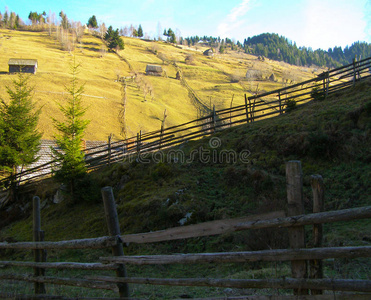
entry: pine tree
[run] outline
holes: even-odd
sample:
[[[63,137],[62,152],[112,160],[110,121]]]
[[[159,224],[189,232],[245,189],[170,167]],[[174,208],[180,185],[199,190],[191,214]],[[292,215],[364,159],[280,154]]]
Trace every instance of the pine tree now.
[[[106,32],[104,36],[104,38],[107,42],[109,41],[113,38],[114,32],[112,26],[109,26],[109,27]]]
[[[168,36],[168,41],[171,43],[176,43],[176,38],[175,34],[171,28],[169,28],[167,32],[166,36]]]
[[[66,90],[69,95],[65,106],[59,105],[61,111],[64,116],[65,121],[59,121],[53,118],[52,119],[55,127],[59,133],[55,137],[58,149],[52,149],[54,157],[59,163],[59,168],[55,172],[56,179],[61,182],[69,186],[72,198],[74,196],[75,188],[79,179],[83,178],[86,173],[86,169],[83,149],[82,148],[82,141],[84,134],[84,132],[89,122],[90,121],[82,119],[87,109],[82,105],[82,94],[84,90],[84,85],[78,85],[77,79],[78,69],[81,66],[74,61],[71,67],[72,78],[69,87],[66,87]]]
[[[37,160],[36,156],[39,150],[41,135],[37,130],[38,121],[41,110],[36,108],[32,100],[32,94],[33,88],[29,86],[28,82],[29,78],[20,72],[17,79],[13,80],[14,89],[7,87],[7,92],[11,101],[6,101],[1,98],[0,105],[0,158],[0,169],[7,171],[11,174],[11,184],[13,188],[15,187],[15,176],[19,168],[31,164]],[[14,189],[10,190],[14,193]]]
[[[114,32],[112,29],[112,26],[110,26],[106,34],[106,36],[105,38],[108,43],[108,47],[111,49],[118,49],[123,50],[124,48],[124,43],[119,34],[119,30],[117,28]]]
[[[140,24],[137,32],[137,36],[139,37],[143,37],[143,30],[141,25]]]
[[[89,18],[87,25],[88,27],[93,28],[98,28],[98,23],[95,15],[93,15],[93,16]]]
[[[8,26],[9,18],[8,11],[5,11],[3,18],[3,22],[6,28]]]
[[[68,29],[70,26],[69,21],[66,14],[63,11],[63,9],[59,14],[59,15],[61,18],[61,25],[63,29]]]

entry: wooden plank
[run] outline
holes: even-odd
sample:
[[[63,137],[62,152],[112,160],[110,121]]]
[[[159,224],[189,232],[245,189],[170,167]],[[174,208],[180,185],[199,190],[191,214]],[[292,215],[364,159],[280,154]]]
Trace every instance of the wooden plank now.
[[[118,289],[115,285],[103,283],[102,281],[97,281],[90,279],[68,278],[61,278],[46,276],[34,276],[27,274],[0,274],[0,280],[10,280],[30,282],[46,283],[59,285],[72,286],[94,289],[112,290],[114,291]]]
[[[284,217],[285,215],[284,211],[277,211],[268,213],[233,219],[229,219],[207,222],[199,224],[177,227],[159,231],[153,232],[134,234],[120,236],[124,243],[147,243],[173,240],[204,236],[215,235],[234,231],[234,226],[246,222],[254,222],[265,219]]]
[[[318,224],[338,222],[343,221],[347,221],[364,219],[371,218],[371,206],[362,207],[335,211],[334,211],[294,216],[290,217],[273,219],[269,220],[259,220],[254,223],[250,222],[242,223],[236,226],[236,230],[256,229],[261,228],[290,227],[297,226]]]
[[[110,257],[101,257],[100,260],[104,262],[115,263],[125,263],[137,265],[177,264],[219,263],[238,263],[262,261],[281,261],[300,260],[319,259],[342,258],[347,258],[349,259],[363,257],[371,257],[371,246],[361,246],[359,247],[341,247],[298,249],[283,249],[269,250],[253,251],[235,252],[213,253],[187,254],[159,255],[130,256]]]
[[[111,247],[117,243],[117,240],[122,240],[126,243],[139,243],[158,242],[163,240],[174,240],[192,237],[203,236],[218,234],[249,229],[274,228],[292,227],[297,226],[356,220],[371,218],[371,205],[363,207],[305,215],[286,217],[283,211],[274,212],[266,214],[252,216],[239,218],[214,221],[204,223],[173,228],[154,232],[123,235],[116,237],[105,237],[71,240],[55,242],[41,242],[37,243],[29,242],[18,242],[14,243],[0,242],[0,249],[79,249],[94,248],[94,249]],[[179,234],[183,235],[180,237],[176,236]],[[198,231],[194,234],[192,231]]]
[[[369,292],[371,292],[371,280],[359,280],[337,279],[300,279],[294,278],[272,279],[227,279],[205,278],[124,278],[120,278],[101,276],[91,276],[90,279],[97,281],[101,281],[113,283],[118,282],[125,282],[135,284],[165,285],[174,286],[200,286],[232,288],[252,288],[261,289],[265,288],[280,289],[316,289],[336,291]]]
[[[118,265],[114,264],[91,263],[64,262],[42,262],[34,263],[36,262],[13,261],[0,261],[0,268],[9,267],[34,267],[54,269],[68,269],[91,270],[116,270]]]
[[[10,243],[4,242],[0,243],[0,249],[88,249],[86,248],[92,249],[107,248],[116,245],[118,241],[118,237],[101,237],[97,238],[81,239],[62,241],[56,242],[22,242]]]
[[[289,161],[286,165],[286,173],[287,195],[287,204],[288,215],[290,216],[302,214],[304,213],[303,190],[303,176],[300,161]],[[298,227],[288,229],[289,237],[290,247],[294,249],[301,248],[305,248],[305,229],[303,225]],[[298,260],[293,259],[291,263],[292,275],[295,278],[307,278],[307,266],[306,261]],[[294,292],[295,295],[303,295],[308,294],[308,290],[304,289],[295,289]]]

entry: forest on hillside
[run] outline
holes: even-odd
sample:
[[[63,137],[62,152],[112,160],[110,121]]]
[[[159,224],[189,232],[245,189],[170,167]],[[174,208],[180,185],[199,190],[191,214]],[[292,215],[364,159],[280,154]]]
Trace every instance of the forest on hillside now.
[[[244,40],[243,47],[246,52],[257,55],[262,55],[271,59],[285,62],[296,65],[313,65],[332,67],[336,67],[351,63],[355,58],[360,59],[371,56],[371,44],[364,42],[354,42],[351,46],[347,46],[343,49],[336,46],[325,51],[321,49],[313,50],[311,48],[301,47],[297,47],[296,43],[293,43],[286,38],[277,34],[272,34],[266,33],[250,38],[250,37]]]
[[[188,45],[194,46],[198,43],[202,43],[206,44],[222,53],[228,50],[241,50],[247,53],[259,56],[263,56],[273,60],[283,61],[293,65],[302,66],[309,66],[314,65],[332,68],[352,63],[354,59],[360,60],[371,56],[371,44],[364,42],[357,41],[350,46],[344,48],[335,46],[334,48],[330,48],[326,51],[321,49],[314,50],[306,47],[298,47],[295,42],[291,41],[287,38],[274,33],[264,33],[262,34],[244,39],[243,43],[237,42],[229,38],[223,39],[219,37],[205,36],[201,37],[197,36],[188,37],[184,39]]]

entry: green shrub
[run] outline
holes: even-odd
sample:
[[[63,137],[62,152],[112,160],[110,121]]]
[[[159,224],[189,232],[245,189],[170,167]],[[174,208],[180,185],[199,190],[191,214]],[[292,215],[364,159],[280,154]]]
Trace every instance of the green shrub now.
[[[295,100],[291,99],[292,100],[287,100],[286,103],[286,113],[288,113],[294,110],[295,108],[296,110],[296,106],[297,104]]]
[[[316,87],[312,89],[311,96],[313,99],[313,100],[317,101],[321,101],[325,99],[325,94],[323,90],[318,87]]]

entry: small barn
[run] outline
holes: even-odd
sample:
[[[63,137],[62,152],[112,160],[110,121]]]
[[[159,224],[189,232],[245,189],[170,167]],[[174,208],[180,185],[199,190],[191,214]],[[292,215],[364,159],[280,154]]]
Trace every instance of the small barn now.
[[[273,72],[269,77],[269,80],[275,82],[277,81],[277,78]]]
[[[211,49],[207,49],[207,50],[203,52],[203,55],[212,57],[214,54],[213,50]]]
[[[36,74],[37,69],[38,65],[38,61],[34,59],[17,59],[11,58],[8,63],[9,69],[9,73],[20,73],[18,72]]]
[[[147,65],[146,68],[146,75],[161,76],[162,76],[163,70],[161,66],[155,65]]]

